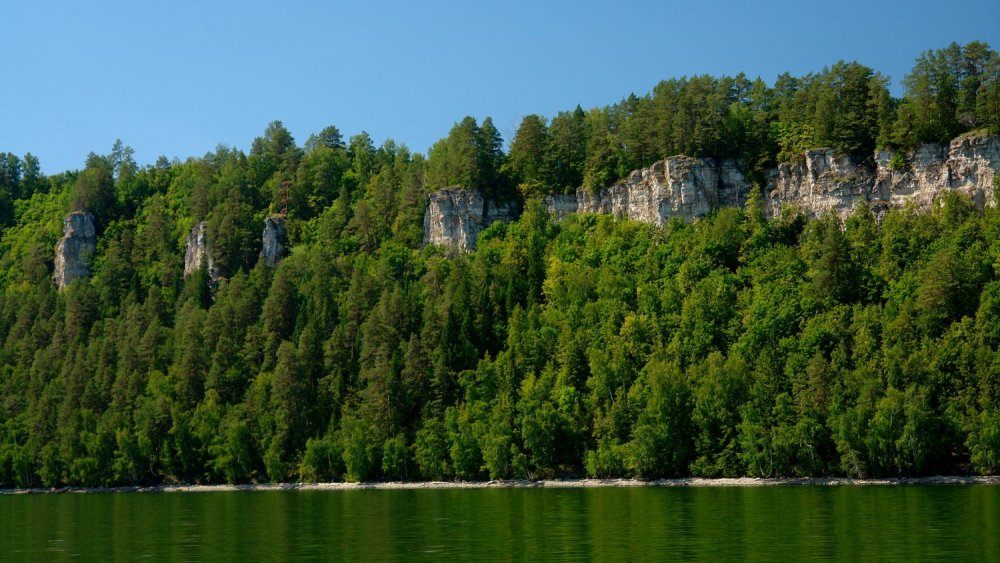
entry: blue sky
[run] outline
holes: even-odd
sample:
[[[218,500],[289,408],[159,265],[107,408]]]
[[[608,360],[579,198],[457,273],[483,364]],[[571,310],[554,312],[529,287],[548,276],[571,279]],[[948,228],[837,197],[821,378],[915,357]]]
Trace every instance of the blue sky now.
[[[645,94],[661,79],[696,74],[759,76],[770,83],[784,70],[797,75],[819,70],[841,59],[856,60],[892,77],[894,94],[902,94],[899,84],[921,51],[978,39],[1000,49],[1000,0],[978,0],[948,3],[920,1],[717,1],[683,2],[620,0],[613,2],[476,1],[264,1],[79,2],[39,0],[4,0],[0,7],[0,152],[35,153],[47,174],[81,167],[88,152],[108,153],[117,137],[134,148],[139,164],[151,163],[158,157],[201,156],[221,143],[246,150],[271,120],[281,120],[300,144],[327,125],[335,125],[348,137],[366,129],[378,145],[388,137],[422,153],[465,115],[491,116],[507,141],[524,115],[534,113],[550,116],[579,104],[586,108],[614,103],[630,93]]]

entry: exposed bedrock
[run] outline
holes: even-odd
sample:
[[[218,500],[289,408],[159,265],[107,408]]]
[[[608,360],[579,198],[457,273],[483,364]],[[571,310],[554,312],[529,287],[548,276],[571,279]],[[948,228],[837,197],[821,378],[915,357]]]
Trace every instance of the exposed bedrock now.
[[[89,277],[91,273],[90,266],[90,258],[96,250],[96,232],[94,218],[90,212],[77,211],[66,215],[63,222],[63,235],[58,242],[55,253],[53,278],[57,286],[61,290],[77,279]]]
[[[204,268],[213,281],[218,281],[221,276],[214,264],[209,245],[207,222],[202,220],[192,228],[186,239],[184,265],[184,276],[186,277]]]
[[[287,233],[285,225],[285,218],[279,214],[265,218],[265,226],[262,235],[262,248],[260,256],[263,258],[265,264],[270,267],[276,267],[280,261],[287,253]]]
[[[427,209],[424,219],[424,244],[433,244],[447,246],[463,252],[473,250],[479,232],[497,220],[508,222],[515,220],[520,216],[520,208],[516,202],[498,203],[484,198],[478,191],[449,188],[430,193],[428,197]]]
[[[784,207],[793,207],[812,215],[834,214],[845,219],[860,202],[879,212],[911,203],[923,207],[930,205],[941,191],[954,190],[968,196],[980,207],[996,205],[992,179],[1000,167],[1000,136],[962,136],[947,145],[927,144],[905,153],[896,154],[888,150],[879,151],[869,158],[839,154],[830,149],[815,149],[806,152],[800,162],[782,164],[766,173],[766,183],[762,190],[766,211],[773,216],[780,215]],[[689,221],[704,216],[720,206],[743,206],[751,189],[737,161],[674,156],[634,172],[614,185],[595,193],[582,189],[573,194],[548,196],[542,200],[549,212],[559,219],[570,213],[601,213],[661,225],[676,217]],[[424,243],[450,246],[462,251],[473,250],[478,233],[495,220],[514,221],[520,216],[520,208],[516,203],[498,204],[486,200],[477,192],[453,187],[429,194],[424,223]]]

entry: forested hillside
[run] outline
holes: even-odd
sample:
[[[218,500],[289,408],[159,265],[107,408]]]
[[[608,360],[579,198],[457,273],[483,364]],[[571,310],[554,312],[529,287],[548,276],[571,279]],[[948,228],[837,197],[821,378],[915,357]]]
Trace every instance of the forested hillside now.
[[[820,146],[865,156],[884,146],[904,150],[964,134],[1000,134],[1000,55],[981,42],[926,52],[918,58],[901,100],[889,95],[887,78],[854,61],[801,77],[783,75],[772,85],[744,77],[703,76],[662,81],[651,93],[602,108],[525,117],[507,148],[491,119],[464,118],[423,157],[388,139],[378,147],[365,132],[346,139],[331,125],[298,145],[280,122],[272,122],[247,153],[223,146],[202,157],[138,167],[125,143],[88,157],[82,170],[43,176],[38,158],[0,153],[0,487],[249,481],[539,478],[548,476],[811,475],[877,476],[998,472],[1000,458],[1000,215],[946,191],[931,211],[892,210],[879,221],[862,206],[843,224],[831,217],[810,219],[791,211],[771,220],[764,216],[759,190],[744,209],[725,208],[700,221],[653,226],[584,214],[554,222],[536,196],[604,187],[632,170],[674,154],[739,160],[755,183],[766,168]],[[453,256],[440,247],[422,247],[425,194],[452,184],[526,202],[521,219],[485,229],[474,252]],[[59,291],[53,280],[53,255],[67,211],[85,210],[95,217],[98,247],[89,260],[92,274]],[[259,259],[264,218],[284,215],[292,252],[273,269]],[[204,272],[184,276],[185,239],[202,220],[218,280]]]

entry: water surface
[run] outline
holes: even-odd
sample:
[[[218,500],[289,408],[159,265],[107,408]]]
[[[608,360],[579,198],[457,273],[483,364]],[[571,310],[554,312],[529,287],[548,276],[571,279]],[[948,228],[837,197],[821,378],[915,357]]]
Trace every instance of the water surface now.
[[[475,489],[68,494],[0,496],[0,560],[215,561],[326,560],[335,561],[523,561],[749,560],[788,561],[809,559],[987,561],[1000,559],[1000,486],[969,486],[769,487],[585,489]]]

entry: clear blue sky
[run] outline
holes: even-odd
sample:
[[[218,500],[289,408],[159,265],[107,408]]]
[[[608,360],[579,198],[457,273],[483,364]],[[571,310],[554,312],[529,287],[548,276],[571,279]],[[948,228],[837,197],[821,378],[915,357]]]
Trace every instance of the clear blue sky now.
[[[366,129],[378,145],[388,137],[423,153],[465,115],[491,116],[507,141],[524,114],[552,115],[580,104],[585,108],[615,103],[630,93],[645,94],[661,79],[696,74],[747,74],[771,82],[784,70],[797,75],[819,70],[841,59],[856,60],[892,77],[894,94],[901,94],[899,83],[921,51],[978,39],[1000,49],[1000,1],[748,1],[476,1],[237,1],[103,2],[32,0],[4,0],[0,10],[0,152],[35,153],[47,174],[81,167],[88,152],[108,153],[117,137],[133,147],[139,164],[149,164],[159,157],[201,156],[221,143],[246,150],[271,120],[280,119],[299,142],[333,123],[348,137]]]

